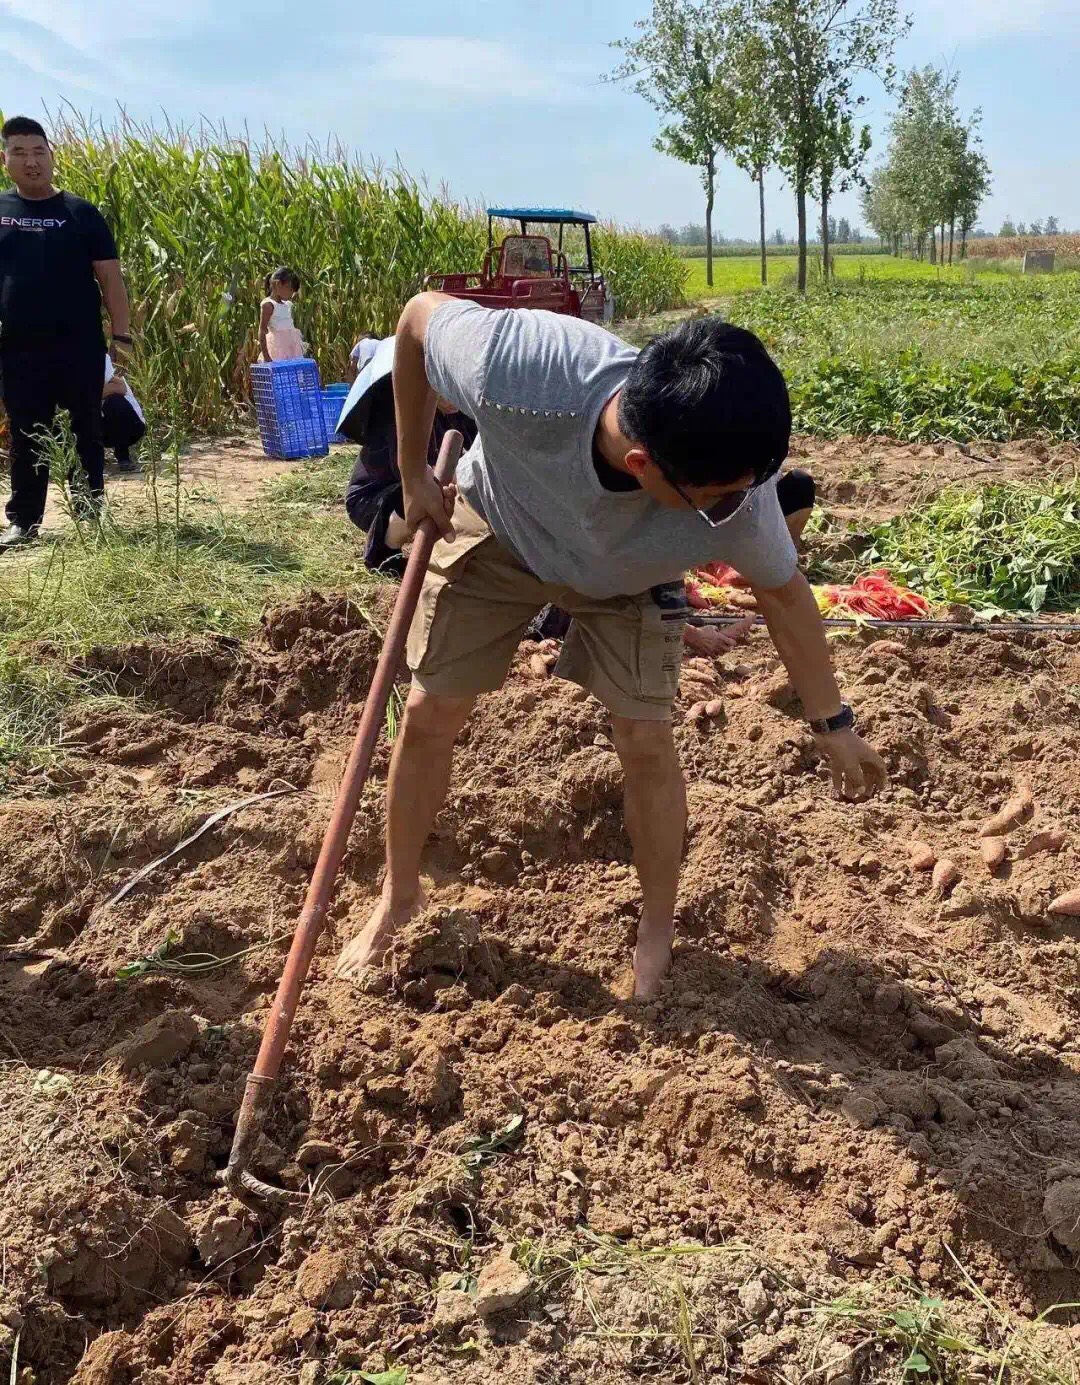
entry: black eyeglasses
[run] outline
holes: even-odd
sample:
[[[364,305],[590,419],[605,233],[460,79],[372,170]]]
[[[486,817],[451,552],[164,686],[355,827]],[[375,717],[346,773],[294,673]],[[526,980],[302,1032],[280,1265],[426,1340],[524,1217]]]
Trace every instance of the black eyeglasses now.
[[[766,474],[757,480],[749,487],[724,494],[708,511],[696,505],[683,488],[654,457],[654,462],[665,480],[694,512],[712,528],[719,528],[738,511],[754,490],[758,489],[775,475],[779,470],[782,462],[775,463]]]

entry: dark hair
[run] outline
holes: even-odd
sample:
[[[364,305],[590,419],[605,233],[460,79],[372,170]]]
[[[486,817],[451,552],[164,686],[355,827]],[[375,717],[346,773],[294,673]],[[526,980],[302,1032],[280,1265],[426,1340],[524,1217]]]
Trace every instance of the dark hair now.
[[[272,284],[277,283],[284,283],[293,288],[294,292],[298,292],[301,287],[301,280],[299,275],[293,268],[282,266],[274,270],[265,280],[265,291],[269,296]]]
[[[14,116],[5,121],[0,132],[0,137],[5,143],[9,139],[16,136],[36,136],[45,140],[46,144],[49,144],[48,137],[42,125],[34,119],[24,116]]]
[[[709,316],[688,320],[650,342],[636,359],[619,396],[618,419],[621,432],[647,450],[659,468],[677,482],[695,487],[734,482],[751,473],[758,482],[777,471],[788,451],[791,429],[790,405],[784,376],[754,333]]]

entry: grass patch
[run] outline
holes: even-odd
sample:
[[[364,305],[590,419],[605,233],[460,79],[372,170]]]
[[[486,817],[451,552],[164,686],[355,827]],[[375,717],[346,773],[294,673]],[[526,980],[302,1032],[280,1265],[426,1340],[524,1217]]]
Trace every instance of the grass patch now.
[[[76,524],[0,567],[0,639],[10,650],[46,638],[54,649],[72,653],[96,644],[119,644],[151,637],[181,638],[204,634],[243,636],[255,628],[266,604],[318,586],[352,587],[372,585],[357,536],[343,515],[339,523],[293,497],[306,486],[330,490],[329,473],[317,480],[302,472],[292,493],[287,488],[233,516],[198,498],[183,497],[177,522],[160,520],[149,497],[121,503],[97,525]]]
[[[270,505],[328,508],[342,505],[347,483],[355,462],[356,448],[352,446],[348,448],[334,448],[327,457],[307,459],[298,469],[272,478],[266,485],[266,502]]]
[[[963,282],[972,275],[966,264],[940,267],[924,262],[877,254],[849,255],[836,255],[834,262],[836,278],[841,281]],[[760,289],[760,256],[755,254],[714,258],[714,285],[710,288],[706,282],[706,260],[702,257],[690,257],[684,261],[688,271],[685,296],[694,301]],[[792,288],[796,279],[798,262],[796,255],[768,255],[768,287]],[[808,258],[808,274],[812,282],[821,280],[821,252],[811,252]]]
[[[81,689],[77,681],[59,670],[10,653],[0,652],[0,791],[7,784],[11,767],[20,762],[37,765],[46,764],[55,759],[63,729],[64,712]]]
[[[352,459],[342,451],[274,481],[265,497],[238,514],[226,513],[204,495],[186,492],[154,443],[143,451],[149,465],[144,491],[118,501],[98,518],[84,518],[64,480],[70,461],[70,439],[60,432],[52,445],[54,482],[65,488],[62,504],[70,522],[34,546],[6,556],[0,566],[0,790],[18,765],[47,763],[59,754],[64,725],[74,705],[113,692],[104,677],[72,676],[63,661],[96,645],[120,645],[152,638],[177,640],[205,635],[244,637],[256,629],[265,606],[315,588],[364,589],[376,583],[363,565],[363,545],[343,512],[328,517],[326,506],[341,497]]]

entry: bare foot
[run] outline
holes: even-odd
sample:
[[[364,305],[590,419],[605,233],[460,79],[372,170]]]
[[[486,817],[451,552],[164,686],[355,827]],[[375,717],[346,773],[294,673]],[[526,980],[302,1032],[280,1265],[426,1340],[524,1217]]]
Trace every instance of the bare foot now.
[[[672,924],[662,928],[650,928],[642,920],[633,959],[634,995],[635,1000],[653,1000],[659,995],[662,981],[670,966],[674,933]]]
[[[389,897],[384,893],[364,928],[341,952],[334,974],[341,979],[356,980],[366,968],[378,966],[382,961],[397,929],[410,920],[427,903],[425,893],[421,888],[410,903],[391,903]]]

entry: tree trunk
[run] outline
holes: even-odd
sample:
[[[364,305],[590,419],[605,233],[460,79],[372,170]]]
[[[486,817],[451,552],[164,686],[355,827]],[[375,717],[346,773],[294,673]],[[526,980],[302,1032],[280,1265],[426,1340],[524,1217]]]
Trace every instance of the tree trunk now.
[[[967,247],[968,227],[966,223],[961,227],[961,235],[960,258],[962,262],[967,259]]]
[[[800,168],[797,174],[796,184],[798,241],[798,260],[797,283],[798,293],[805,295],[807,284],[807,231],[806,208],[806,172]]]
[[[943,220],[940,226],[940,263],[943,267],[945,263],[945,247],[946,243],[945,228],[945,224]]]
[[[822,269],[823,279],[828,280],[830,271],[829,256],[830,241],[829,236],[828,208],[829,204],[829,188],[823,177],[822,187],[821,208]]]
[[[937,235],[936,226],[931,229],[929,237],[929,262],[933,265],[937,263],[936,257]]]
[[[950,220],[949,231],[949,262],[950,268],[953,264],[954,260],[955,224],[955,218]]]
[[[706,208],[706,270],[707,286],[711,288],[713,284],[713,254],[712,217],[714,205],[715,163],[715,155],[710,151],[706,166],[707,191]]]
[[[759,165],[757,172],[757,179],[759,187],[759,219],[761,270],[761,282],[763,286],[767,284],[768,279],[767,264],[766,223],[764,184],[764,166]]]

